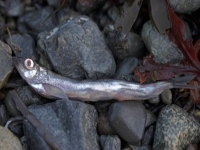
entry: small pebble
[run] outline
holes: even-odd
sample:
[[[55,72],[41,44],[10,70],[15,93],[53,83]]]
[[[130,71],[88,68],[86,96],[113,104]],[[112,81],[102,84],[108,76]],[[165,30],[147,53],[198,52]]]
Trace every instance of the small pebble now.
[[[142,145],[150,145],[153,140],[154,134],[154,127],[155,129],[154,125],[152,125],[148,127],[145,132],[142,140]]]
[[[172,103],[172,93],[170,89],[168,89],[164,90],[161,94],[161,98],[163,103],[168,105]]]
[[[1,126],[0,127],[0,149],[3,150],[22,150],[22,147],[20,142],[18,138],[13,135],[12,132],[11,132],[7,129]]]
[[[145,47],[141,37],[135,33],[131,32],[128,33],[128,35],[126,35],[120,32],[116,31],[113,31],[109,32],[107,37],[106,38],[107,43],[109,47],[115,56],[119,59],[124,59],[128,57],[131,57],[142,58],[145,52]]]
[[[118,66],[115,74],[115,78],[118,79],[123,76],[127,76],[132,74],[134,73],[134,69],[139,65],[139,62],[137,58],[133,57],[128,57],[130,58],[125,58]]]
[[[133,101],[125,101],[121,102],[116,102],[111,105],[109,109],[109,121],[114,130],[117,132],[120,137],[129,143],[134,145],[138,145],[141,141],[144,133],[146,120],[146,111],[142,103],[141,102]]]
[[[152,104],[158,104],[160,101],[160,96],[156,96],[156,97],[149,99],[148,102]]]
[[[121,150],[121,141],[117,135],[109,136],[102,135],[100,138],[100,142],[101,144],[102,150]]]
[[[7,6],[5,11],[7,16],[12,17],[17,17],[21,15],[24,11],[24,5],[22,1],[20,0],[6,0],[5,3],[6,7]]]
[[[175,11],[179,13],[187,13],[192,12],[200,8],[200,1],[198,0],[169,0],[169,3],[172,8]]]

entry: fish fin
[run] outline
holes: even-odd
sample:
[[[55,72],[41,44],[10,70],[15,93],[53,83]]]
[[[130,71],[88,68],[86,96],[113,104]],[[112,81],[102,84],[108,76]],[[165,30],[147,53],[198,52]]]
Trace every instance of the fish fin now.
[[[45,83],[42,84],[46,92],[47,93],[49,93],[47,94],[52,96],[52,97],[64,99],[68,99],[68,96],[60,89],[59,88],[49,84]]]

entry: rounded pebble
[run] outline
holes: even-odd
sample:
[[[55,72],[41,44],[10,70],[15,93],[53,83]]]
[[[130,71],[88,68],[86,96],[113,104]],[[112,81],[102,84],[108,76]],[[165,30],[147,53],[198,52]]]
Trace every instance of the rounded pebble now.
[[[129,143],[135,145],[139,144],[142,139],[144,133],[146,120],[146,111],[142,103],[141,102],[133,101],[125,101],[121,102],[116,102],[111,105],[109,109],[109,121],[111,125],[121,138],[128,142]]]
[[[11,133],[13,132],[11,132],[7,129],[1,126],[0,127],[0,149],[3,150],[22,150],[22,147],[20,142],[18,138]]]
[[[168,105],[172,103],[172,93],[170,89],[168,89],[164,90],[161,94],[161,98],[163,103]]]

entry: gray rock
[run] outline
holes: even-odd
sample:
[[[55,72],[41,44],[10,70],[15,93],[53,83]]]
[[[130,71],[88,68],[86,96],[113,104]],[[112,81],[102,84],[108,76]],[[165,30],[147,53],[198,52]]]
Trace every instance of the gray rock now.
[[[109,111],[109,121],[111,125],[121,138],[128,142],[129,143],[135,145],[139,144],[141,141],[144,133],[146,120],[146,111],[142,103],[135,101],[124,101],[122,102],[116,102],[111,105]]]
[[[24,135],[23,130],[23,117],[21,116],[19,117],[12,118],[7,122],[6,126],[12,133],[18,137],[22,137]]]
[[[25,104],[26,105],[28,106],[32,104],[41,104],[46,101],[45,100],[45,99],[40,96],[33,91],[29,86],[24,86],[16,88],[16,92],[17,92],[19,96]],[[11,116],[20,116],[21,114],[17,109],[15,103],[12,98],[12,96],[10,92],[11,91],[8,91],[5,98],[4,103],[8,111]]]
[[[146,115],[147,113],[146,120],[146,127],[147,127],[152,124],[156,122],[156,117],[150,110],[146,110]]]
[[[173,104],[174,105],[169,105],[162,109],[157,120],[156,129],[154,137],[153,149],[156,150],[160,150],[161,146],[163,150],[172,150],[170,149],[177,150],[182,150],[186,148],[189,143],[197,143],[200,139],[200,124],[189,114],[186,111],[179,107]]]
[[[28,30],[31,32],[31,31],[37,34],[44,31],[49,31],[54,28],[57,24],[57,20],[55,16],[56,15],[53,15],[44,22],[44,21],[48,16],[54,12],[54,10],[50,7],[46,7],[39,10],[36,10],[30,11],[26,13],[19,17],[18,22],[18,23],[22,23],[26,25],[27,27],[31,29],[32,30]],[[23,31],[22,33],[24,33]]]
[[[3,150],[22,150],[22,147],[20,142],[18,138],[13,135],[12,132],[11,132],[5,128],[1,126],[0,127],[0,149]]]
[[[164,90],[161,94],[161,98],[163,103],[168,105],[172,103],[172,93],[170,89],[168,89]]]
[[[4,126],[9,119],[10,117],[7,110],[6,109],[4,105],[0,105],[0,125],[3,126]]]
[[[16,33],[18,34],[12,34],[12,43],[15,43],[13,44],[15,45],[11,44],[10,37],[7,38],[6,41],[13,50],[15,54],[17,57],[30,58],[34,60],[36,60],[36,54],[37,56],[35,49],[36,49],[35,46],[35,42],[34,40],[30,35],[26,34],[22,34]],[[16,45],[22,50],[16,49]]]
[[[98,150],[99,146],[97,141],[98,137],[96,130],[97,120],[97,113],[94,106],[80,102],[76,101],[66,100],[57,100],[56,102],[50,103],[43,105],[31,105],[29,108],[30,112],[34,114],[34,115],[44,126],[52,135],[55,140],[59,145],[61,150],[71,149],[78,150],[88,150],[93,149]],[[50,148],[44,141],[29,122],[25,120],[24,123],[24,133],[27,138],[27,141],[29,141],[29,146],[30,150],[42,149],[43,150],[49,150]]]
[[[139,63],[138,59],[133,57],[129,57],[129,58],[124,59],[119,65],[117,68],[115,75],[116,80],[117,79],[119,79],[123,76],[127,76],[130,75],[134,73],[134,69],[139,65]]]
[[[109,32],[107,37],[106,38],[107,43],[109,47],[115,56],[119,59],[124,59],[128,57],[131,57],[142,58],[145,52],[145,47],[141,37],[138,35],[134,33],[130,32],[126,35],[120,32],[116,31],[112,31],[110,32]]]
[[[47,0],[48,5],[52,6],[53,7],[57,8],[61,5],[62,1],[60,0]]]
[[[4,9],[6,9],[5,12],[7,16],[12,17],[16,17],[21,15],[24,11],[24,5],[22,1],[23,0],[6,0],[5,3],[6,8]]]
[[[114,135],[112,136],[108,136],[102,135],[100,138],[100,139],[102,150],[121,150],[121,142],[118,136]]]
[[[200,1],[198,0],[169,0],[169,3],[173,10],[179,13],[187,13],[192,12],[200,8]]]
[[[1,41],[0,42],[0,89],[6,84],[14,67],[13,64],[11,54],[12,52],[9,46]]]
[[[92,79],[101,78],[108,78],[114,74],[116,65],[113,57],[105,42],[104,38],[97,26],[91,19],[85,16],[81,16],[72,18],[67,22],[55,28],[50,32],[44,32],[39,35],[38,46],[40,53],[43,53],[50,63],[54,71],[62,75],[77,79],[81,79],[87,77]]]
[[[144,136],[142,140],[142,145],[150,145],[153,140],[154,134],[154,125],[150,125],[152,126],[149,126],[146,130],[144,134]]]
[[[170,63],[177,63],[184,58],[183,55],[176,45],[175,43],[171,42],[168,36],[169,35],[163,35],[158,32],[152,24],[150,20],[143,25],[143,26],[141,35],[146,46],[150,53],[151,53],[154,55],[154,59],[156,62],[164,64],[169,62]]]

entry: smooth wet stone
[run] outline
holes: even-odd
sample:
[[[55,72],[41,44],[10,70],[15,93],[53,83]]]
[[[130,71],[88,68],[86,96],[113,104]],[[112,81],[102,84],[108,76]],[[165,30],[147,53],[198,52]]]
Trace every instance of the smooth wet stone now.
[[[200,139],[200,125],[194,118],[194,117],[189,114],[184,110],[176,105],[172,104],[167,106],[162,109],[157,120],[156,128],[154,138],[153,148],[154,150],[158,150],[162,147],[163,150],[171,150],[173,149],[178,150],[182,150],[186,148],[189,143],[197,143]]]
[[[57,20],[55,16],[56,15],[53,15],[44,22],[44,21],[48,16],[54,12],[54,10],[50,7],[49,6],[42,8],[42,9],[30,11],[25,13],[21,16],[19,18],[17,23],[24,24],[29,28],[29,32],[34,32],[36,35],[41,32],[45,31],[49,31],[54,28],[57,24]],[[22,33],[24,33],[23,30]]]
[[[146,120],[146,127],[147,127],[152,124],[156,122],[156,117],[150,110],[146,110],[146,115],[147,113]]]
[[[107,78],[113,75],[116,67],[115,62],[113,56],[111,52],[108,48],[105,42],[104,38],[96,24],[88,17],[84,16],[80,16],[72,18],[66,23],[61,24],[49,32],[44,32],[39,35],[38,44],[38,49],[47,59],[54,71],[64,76],[65,76],[77,79],[82,79],[86,77],[92,79],[103,78]]]
[[[4,126],[9,119],[10,117],[6,108],[4,105],[0,105],[0,125],[3,126]]]
[[[168,105],[172,103],[172,93],[170,89],[168,89],[164,90],[161,94],[161,98],[163,103]]]
[[[146,130],[143,137],[142,141],[142,145],[150,145],[153,140],[154,134],[154,127],[155,129],[154,125],[150,125]]]
[[[5,9],[5,14],[10,17],[17,17],[21,15],[24,11],[24,5],[22,0],[6,0],[5,3],[6,9],[5,7],[6,11]]]
[[[45,99],[37,94],[28,86],[24,86],[16,88],[16,91],[19,96],[24,103],[28,106],[32,104],[41,104],[46,101],[45,100]],[[20,116],[21,114],[17,109],[15,103],[12,98],[12,96],[10,92],[11,91],[8,91],[5,98],[4,103],[8,111],[11,116]]]
[[[130,58],[125,58],[118,66],[116,70],[115,77],[116,79],[120,79],[122,76],[126,76],[130,75],[134,73],[134,69],[139,65],[139,62],[137,58],[133,57],[128,57]]]
[[[25,58],[30,58],[34,60],[36,60],[37,55],[36,53],[36,49],[35,51],[36,47],[35,44],[36,44],[33,38],[33,37],[28,34],[22,34],[16,33],[18,34],[12,34],[12,43],[15,43],[13,44],[15,45],[11,44],[10,37],[7,37],[6,41],[12,49],[14,51],[15,55],[15,56]],[[17,44],[17,48],[16,46]]]
[[[7,129],[1,126],[0,127],[0,149],[3,150],[22,150],[22,147],[20,142],[18,138],[11,133],[13,132],[11,132]]]
[[[109,47],[115,56],[119,59],[124,59],[128,57],[131,57],[142,58],[145,52],[145,47],[141,37],[138,35],[134,33],[130,32],[126,35],[120,32],[116,31],[111,31],[110,33],[109,31],[107,38],[106,36],[106,41]]]
[[[173,10],[179,13],[187,13],[192,12],[200,8],[200,1],[198,0],[169,0],[169,3]]]
[[[156,62],[164,64],[169,62],[170,63],[177,63],[185,57],[183,55],[174,42],[171,42],[168,36],[169,35],[164,35],[160,34],[152,24],[150,20],[143,25],[141,36],[149,52],[153,54],[154,55],[154,59]]]
[[[0,89],[6,84],[14,67],[13,64],[12,58],[11,55],[12,52],[9,46],[3,42],[1,40],[0,43]]]
[[[103,150],[121,150],[121,141],[117,135],[109,136],[103,135],[100,137],[100,141],[102,149]]]
[[[146,122],[146,111],[142,103],[135,101],[124,101],[122,102],[116,102],[111,105],[109,111],[109,121],[114,130],[118,133],[119,136],[127,142],[133,145],[138,145],[141,141],[144,133]]]
[[[52,135],[55,140],[61,149],[58,150],[72,150],[70,149],[77,150],[90,150],[92,149],[99,150],[98,137],[96,130],[97,120],[97,113],[94,106],[82,102],[67,100],[58,100],[55,102],[42,105],[32,105],[29,107],[29,111],[34,114],[34,115]],[[28,143],[30,148],[35,150],[38,149],[45,150],[49,150],[50,148],[46,143],[30,124],[27,120],[24,120],[24,133],[27,138]]]

